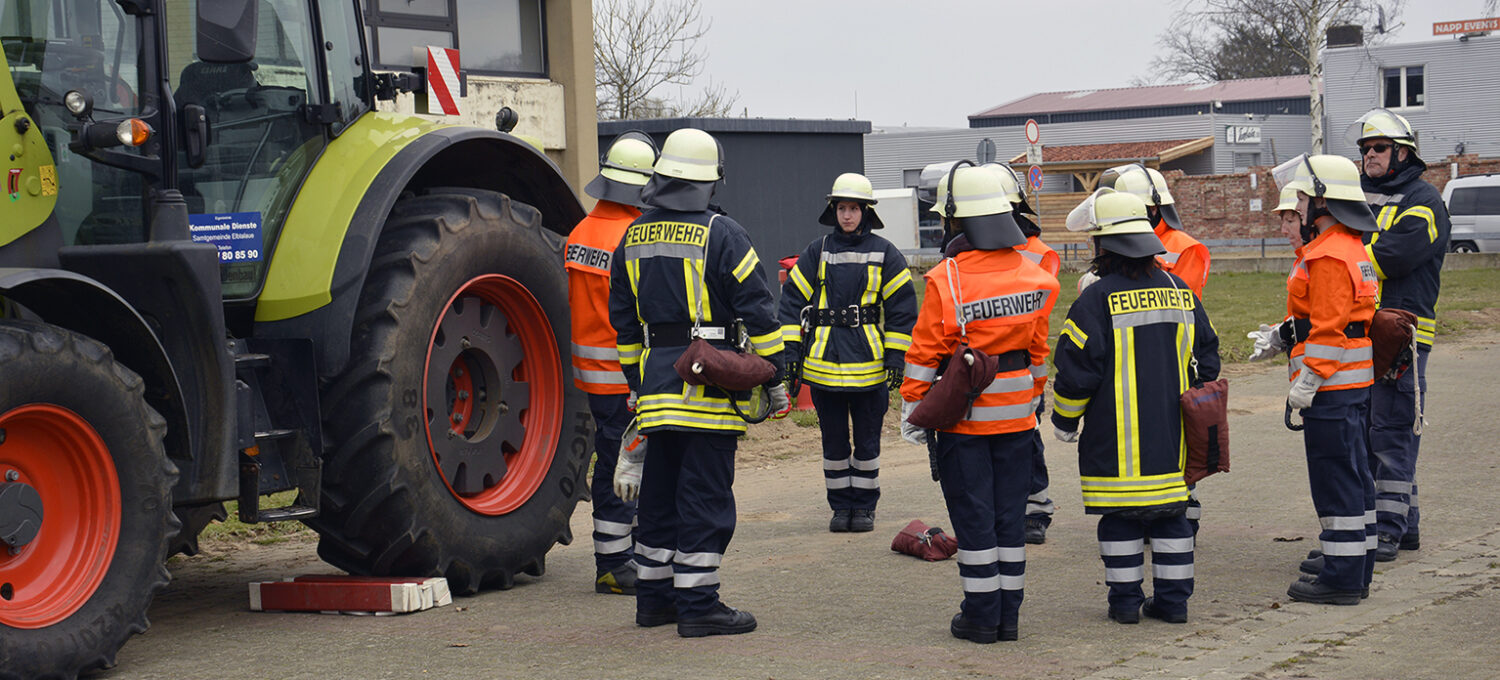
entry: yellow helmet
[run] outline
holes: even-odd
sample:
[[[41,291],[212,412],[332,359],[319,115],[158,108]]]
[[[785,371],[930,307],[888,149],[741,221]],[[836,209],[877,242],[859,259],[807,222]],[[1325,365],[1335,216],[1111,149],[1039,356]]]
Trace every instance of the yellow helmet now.
[[[998,174],[986,168],[976,167],[969,161],[960,161],[938,183],[933,211],[947,218],[957,220],[971,244],[978,250],[992,250],[1024,244],[1026,239],[1012,216],[1012,206],[1006,195]]]
[[[1156,208],[1162,220],[1171,228],[1181,230],[1182,225],[1175,208],[1175,201],[1169,190],[1164,175],[1156,169],[1148,168],[1138,162],[1111,168],[1102,173],[1099,180],[1099,186],[1112,188],[1118,191],[1130,193],[1140,197],[1147,206]]]
[[[707,132],[693,128],[684,128],[672,132],[666,139],[654,168],[656,174],[678,179],[697,182],[715,182],[723,178],[723,153],[719,142]]]
[[[1007,199],[1013,204],[1025,202],[1025,195],[1019,179],[1013,169],[1006,164],[993,162],[984,164],[980,167],[994,171],[999,177]]]
[[[1096,238],[1099,248],[1132,258],[1153,256],[1165,252],[1165,248],[1155,233],[1142,198],[1132,193],[1101,187],[1071,211],[1064,224],[1069,231],[1084,232]]]
[[[1346,141],[1357,146],[1369,139],[1378,138],[1389,138],[1396,144],[1410,147],[1414,156],[1418,150],[1416,135],[1406,118],[1400,115],[1383,108],[1377,108],[1366,113],[1349,126],[1345,133]]]
[[[1360,171],[1353,161],[1345,157],[1325,154],[1312,156],[1302,154],[1272,169],[1272,173],[1282,191],[1290,189],[1310,197],[1327,199],[1329,212],[1343,224],[1355,230],[1372,232],[1378,230],[1361,186]]]
[[[827,203],[823,212],[818,219],[820,223],[829,226],[838,226],[836,207],[840,201],[852,201],[862,205],[863,219],[871,229],[881,229],[885,227],[871,206],[879,203],[873,194],[872,184],[868,178],[858,173],[843,173],[836,178],[827,199]]]
[[[1281,190],[1279,197],[1279,202],[1272,212],[1280,212],[1288,210],[1298,210],[1298,197],[1296,189],[1291,187],[1287,187]]]
[[[600,175],[615,181],[638,186],[644,186],[653,172],[653,167],[657,160],[657,151],[653,142],[642,133],[632,131],[621,135],[610,145],[601,161]]]

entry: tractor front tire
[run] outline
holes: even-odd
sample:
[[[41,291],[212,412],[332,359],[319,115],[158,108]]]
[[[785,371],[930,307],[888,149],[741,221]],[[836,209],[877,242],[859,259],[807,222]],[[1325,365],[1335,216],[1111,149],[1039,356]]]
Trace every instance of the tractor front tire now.
[[[561,238],[543,229],[538,211],[501,194],[471,189],[441,189],[400,198],[386,221],[367,276],[353,324],[350,361],[344,372],[325,387],[321,399],[327,439],[321,515],[306,522],[320,533],[319,554],[327,562],[356,574],[446,577],[454,593],[471,594],[482,588],[511,588],[518,572],[541,576],[545,555],[555,543],[570,543],[569,518],[586,488],[584,477],[591,452],[591,418],[585,395],[574,387],[568,372],[571,345]]]
[[[172,513],[171,490],[178,473],[164,451],[165,420],[145,403],[143,379],[117,362],[104,344],[56,327],[27,321],[0,320],[0,482],[14,499],[19,494],[38,500],[39,529],[13,546],[0,542],[0,678],[75,678],[79,673],[113,666],[116,653],[131,635],[146,631],[148,605],[170,577],[163,563],[179,523]],[[19,508],[11,502],[0,509],[2,522],[15,528]]]

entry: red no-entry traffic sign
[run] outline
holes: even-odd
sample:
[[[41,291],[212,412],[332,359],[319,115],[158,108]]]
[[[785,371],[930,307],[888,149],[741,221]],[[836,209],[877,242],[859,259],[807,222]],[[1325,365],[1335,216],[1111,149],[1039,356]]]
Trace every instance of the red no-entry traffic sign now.
[[[1025,132],[1028,142],[1032,144],[1039,144],[1039,127],[1037,123],[1034,119],[1028,119],[1025,124]]]

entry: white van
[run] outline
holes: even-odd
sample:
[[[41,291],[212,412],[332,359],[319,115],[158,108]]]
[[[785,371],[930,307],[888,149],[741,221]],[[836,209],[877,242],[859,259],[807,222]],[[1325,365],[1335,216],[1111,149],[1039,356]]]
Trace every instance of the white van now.
[[[1451,252],[1500,252],[1500,173],[1459,177],[1448,182],[1443,191],[1443,198],[1450,215],[1452,229],[1449,248]]]

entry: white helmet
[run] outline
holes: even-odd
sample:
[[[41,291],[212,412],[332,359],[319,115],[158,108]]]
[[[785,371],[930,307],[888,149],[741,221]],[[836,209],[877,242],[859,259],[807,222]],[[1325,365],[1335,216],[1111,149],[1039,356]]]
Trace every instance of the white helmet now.
[[[993,250],[1025,244],[1026,239],[1012,216],[1012,208],[998,174],[986,168],[975,167],[972,162],[965,160],[956,164],[938,183],[933,211],[949,219],[957,220],[972,246],[980,250]]]
[[[1299,201],[1297,192],[1295,188],[1289,186],[1280,190],[1279,201],[1273,212],[1280,212],[1288,210],[1299,210],[1298,203]]]
[[[1145,202],[1137,195],[1102,186],[1071,211],[1065,223],[1067,230],[1086,233],[1095,238],[1099,248],[1132,258],[1149,257],[1166,252],[1162,242],[1156,235],[1147,214]]]
[[[872,184],[868,178],[858,173],[843,173],[836,178],[830,192],[827,196],[827,204],[819,219],[820,223],[829,226],[837,226],[836,205],[842,201],[852,201],[860,204],[871,229],[879,229],[884,227],[877,214],[869,207],[879,203],[873,194]]]
[[[584,187],[584,192],[593,198],[641,207],[640,190],[651,177],[653,165],[656,161],[657,151],[654,143],[647,134],[637,131],[629,131],[616,138],[601,158],[600,173]]]
[[[1175,208],[1175,201],[1161,172],[1138,163],[1132,163],[1111,168],[1102,173],[1098,185],[1112,188],[1118,191],[1131,193],[1141,198],[1148,207],[1155,207],[1160,212],[1161,218],[1171,228],[1181,230],[1181,223]]]
[[[684,128],[672,132],[666,139],[654,168],[656,174],[678,179],[697,182],[715,182],[723,178],[723,158],[722,147],[714,137],[705,131],[693,128]]]
[[[1395,144],[1409,147],[1413,156],[1418,154],[1417,137],[1406,118],[1400,115],[1383,108],[1376,108],[1363,115],[1346,129],[1345,140],[1351,144],[1357,146],[1370,139],[1377,138],[1390,138]]]
[[[1358,231],[1373,232],[1378,230],[1361,185],[1359,168],[1349,158],[1327,154],[1311,156],[1304,153],[1274,168],[1272,174],[1281,190],[1292,190],[1313,197],[1326,199],[1329,213],[1347,227]]]

